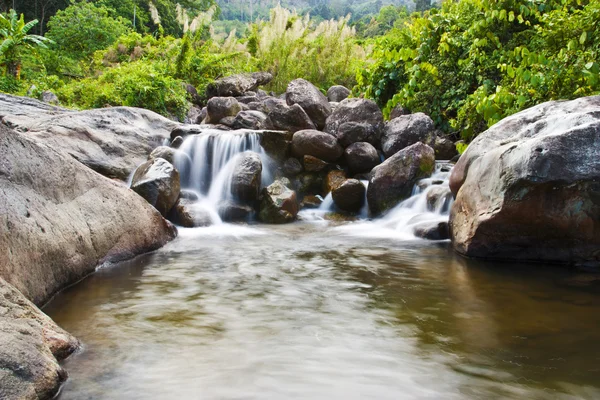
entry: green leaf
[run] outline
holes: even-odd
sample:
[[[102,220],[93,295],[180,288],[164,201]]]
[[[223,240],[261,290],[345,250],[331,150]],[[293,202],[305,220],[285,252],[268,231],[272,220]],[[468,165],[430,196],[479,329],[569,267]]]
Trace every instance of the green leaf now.
[[[584,44],[587,38],[587,33],[585,30],[581,35],[579,39],[579,43],[582,45]]]

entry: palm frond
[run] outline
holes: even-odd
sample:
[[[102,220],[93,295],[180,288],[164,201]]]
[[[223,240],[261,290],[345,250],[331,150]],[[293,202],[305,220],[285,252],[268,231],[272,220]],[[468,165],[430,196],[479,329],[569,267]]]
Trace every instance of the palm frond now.
[[[10,38],[8,38],[4,40],[0,46],[0,55],[2,55],[8,51],[14,44],[14,40]]]
[[[37,19],[35,19],[31,21],[24,25],[21,31],[21,32],[25,34],[39,22]]]

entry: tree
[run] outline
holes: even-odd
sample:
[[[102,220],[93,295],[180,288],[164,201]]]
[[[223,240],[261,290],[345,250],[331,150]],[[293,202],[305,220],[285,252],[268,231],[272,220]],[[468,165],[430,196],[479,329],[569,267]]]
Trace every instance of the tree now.
[[[59,11],[49,20],[47,36],[55,42],[59,51],[65,52],[70,57],[77,60],[90,57],[96,51],[108,47],[119,37],[127,32],[132,24],[120,16],[114,17],[110,15],[115,11],[106,7],[84,2],[72,4],[64,10]]]
[[[45,44],[52,41],[41,36],[27,34],[39,21],[34,19],[26,24],[22,13],[18,18],[16,12],[11,9],[7,15],[0,13],[0,36],[2,39],[0,46],[0,54],[3,58],[7,74],[19,79],[22,65],[22,58],[25,51],[31,51],[38,47],[47,47]]]

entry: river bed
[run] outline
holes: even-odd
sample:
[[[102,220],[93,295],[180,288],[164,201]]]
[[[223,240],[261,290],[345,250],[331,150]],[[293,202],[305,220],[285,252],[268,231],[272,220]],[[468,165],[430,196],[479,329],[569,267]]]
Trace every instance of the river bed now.
[[[279,226],[246,226],[223,224],[208,228],[182,229],[178,238],[160,250],[117,265],[106,267],[61,293],[44,309],[57,323],[83,341],[83,349],[63,363],[70,375],[58,398],[62,399],[484,399],[600,398],[600,281],[597,276],[552,266],[488,263],[466,260],[453,254],[447,242],[434,242],[396,237],[385,230],[379,237],[366,223],[334,223],[315,221]]]

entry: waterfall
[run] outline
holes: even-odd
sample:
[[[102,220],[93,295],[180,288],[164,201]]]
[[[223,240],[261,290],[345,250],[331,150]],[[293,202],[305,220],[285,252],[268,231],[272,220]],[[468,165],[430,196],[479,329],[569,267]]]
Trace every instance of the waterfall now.
[[[433,176],[421,180],[414,186],[411,197],[405,200],[389,211],[383,217],[370,221],[364,221],[340,227],[335,229],[351,235],[374,237],[390,237],[410,240],[415,238],[414,233],[414,228],[424,223],[447,222],[452,204],[454,200],[449,187],[449,181],[452,165],[446,162],[437,162]],[[365,218],[366,210],[361,211],[361,217]]]
[[[261,179],[263,187],[273,182],[270,165],[272,161],[260,145],[259,132],[246,130],[226,131],[211,129],[205,129],[202,133],[186,137],[175,157],[174,164],[180,173],[181,189],[194,192],[198,197],[198,206],[207,210],[212,217],[212,223],[222,223],[217,211],[219,206],[228,201],[234,200],[231,188],[232,177],[238,157],[245,152],[249,151],[257,153],[260,157],[263,165]]]

